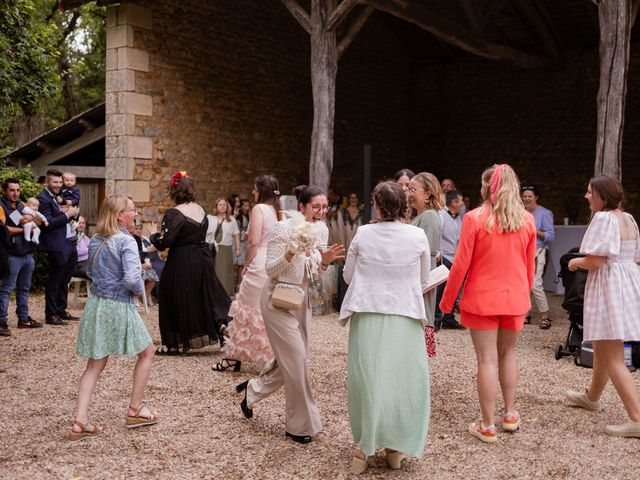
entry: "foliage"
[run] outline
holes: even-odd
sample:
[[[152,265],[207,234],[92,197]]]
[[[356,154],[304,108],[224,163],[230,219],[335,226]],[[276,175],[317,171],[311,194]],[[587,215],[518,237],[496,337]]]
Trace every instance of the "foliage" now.
[[[0,139],[6,134],[9,126],[7,120],[20,112],[30,116],[39,110],[42,98],[52,98],[59,90],[59,77],[56,66],[56,59],[59,55],[55,40],[58,30],[56,25],[44,22],[45,0],[3,0],[0,10]]]
[[[104,101],[105,85],[106,33],[105,27],[106,8],[91,3],[69,11],[59,11],[56,0],[0,0],[0,86],[0,159],[13,149],[13,144],[25,136],[32,138],[31,129],[25,129],[25,124],[36,127],[35,134],[39,134]],[[34,114],[39,114],[38,121],[30,124]],[[19,122],[13,121],[18,117],[27,117],[26,121]]]
[[[42,191],[43,187],[41,184],[38,184],[34,177],[30,166],[22,168],[16,168],[6,164],[7,163],[0,163],[0,185],[6,178],[14,178],[19,181],[22,193],[22,200],[25,201],[30,197],[37,196]]]

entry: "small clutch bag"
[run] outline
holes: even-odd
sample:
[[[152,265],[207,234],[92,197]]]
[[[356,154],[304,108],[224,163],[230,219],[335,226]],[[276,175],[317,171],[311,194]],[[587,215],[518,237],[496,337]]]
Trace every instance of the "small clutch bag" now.
[[[300,286],[283,283],[278,283],[274,288],[271,298],[271,302],[274,307],[287,310],[299,310],[304,302],[305,294],[304,290]]]

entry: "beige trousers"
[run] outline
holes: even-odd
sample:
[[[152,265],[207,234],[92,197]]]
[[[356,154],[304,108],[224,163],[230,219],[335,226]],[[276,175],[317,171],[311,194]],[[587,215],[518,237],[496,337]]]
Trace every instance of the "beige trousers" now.
[[[296,435],[315,435],[323,429],[318,408],[312,394],[307,368],[307,360],[309,353],[312,314],[308,299],[299,311],[290,311],[274,308],[270,301],[275,282],[270,278],[262,292],[260,304],[266,332],[276,359],[271,366],[267,366],[259,376],[250,380],[247,387],[247,403],[250,408],[284,385],[286,401],[285,414],[285,428],[287,432]]]
[[[548,303],[543,288],[543,276],[546,259],[546,252],[544,248],[536,248],[536,267],[532,291],[532,295],[535,301],[537,308],[542,315],[548,313],[549,309]]]

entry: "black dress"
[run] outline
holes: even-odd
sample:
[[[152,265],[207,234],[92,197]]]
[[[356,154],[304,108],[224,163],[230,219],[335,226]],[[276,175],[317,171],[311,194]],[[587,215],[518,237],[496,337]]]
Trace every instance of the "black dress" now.
[[[205,240],[208,224],[207,216],[199,223],[183,214],[178,210],[173,208],[166,211],[162,223],[160,233],[153,234],[150,238],[151,243],[159,250],[169,249],[168,259],[163,269],[159,286],[159,322],[162,344],[169,349],[180,349],[184,352],[211,344],[223,337],[219,334],[220,326],[228,324],[228,312],[231,302],[215,273],[210,249]]]

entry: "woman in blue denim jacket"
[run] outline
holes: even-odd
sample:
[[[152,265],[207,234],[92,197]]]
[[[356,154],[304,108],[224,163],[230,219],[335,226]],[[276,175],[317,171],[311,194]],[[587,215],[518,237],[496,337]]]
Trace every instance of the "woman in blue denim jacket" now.
[[[87,365],[80,379],[75,421],[67,436],[69,441],[76,441],[95,436],[101,433],[102,429],[88,422],[88,410],[91,397],[98,379],[107,362],[110,355],[138,356],[134,371],[132,393],[126,419],[126,427],[132,428],[155,424],[158,420],[157,413],[143,405],[144,394],[154,356],[154,350],[152,340],[133,302],[133,296],[142,295],[144,289],[137,245],[128,230],[133,228],[137,211],[131,198],[124,195],[111,195],[102,204],[96,228],[97,233],[89,243],[88,275],[92,279],[91,292],[80,322],[77,345],[77,355],[88,358]]]

